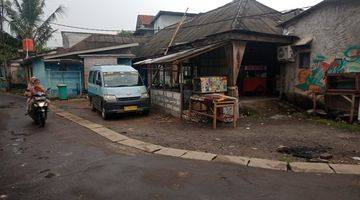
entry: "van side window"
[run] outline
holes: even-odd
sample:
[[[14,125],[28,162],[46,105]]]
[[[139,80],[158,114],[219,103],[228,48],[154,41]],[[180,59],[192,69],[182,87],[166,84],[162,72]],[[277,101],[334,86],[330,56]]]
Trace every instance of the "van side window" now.
[[[96,84],[97,77],[99,72],[98,71],[94,71],[93,73],[92,82],[94,84]]]
[[[102,82],[101,73],[99,72],[97,72],[96,84],[100,86],[102,86]]]
[[[89,83],[93,83],[93,79],[94,71],[90,71],[89,75],[88,80]]]

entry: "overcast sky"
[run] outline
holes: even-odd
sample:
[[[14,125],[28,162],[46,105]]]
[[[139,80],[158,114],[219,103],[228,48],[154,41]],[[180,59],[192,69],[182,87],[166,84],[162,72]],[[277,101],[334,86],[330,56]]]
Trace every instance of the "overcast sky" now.
[[[196,13],[209,11],[232,1],[233,0],[46,0],[47,5],[46,10],[47,15],[56,9],[60,4],[66,7],[66,14],[57,21],[58,23],[75,26],[101,29],[130,30],[135,30],[137,15],[142,14],[155,15],[159,10],[178,11],[184,12],[188,6],[190,12]],[[292,0],[257,0],[260,2],[268,6],[280,11],[296,8],[310,6],[320,2],[322,0],[300,0],[296,1]],[[61,38],[58,32],[53,39],[49,42],[48,46],[61,46],[62,43]],[[83,31],[80,30],[56,26],[54,27],[62,31]]]

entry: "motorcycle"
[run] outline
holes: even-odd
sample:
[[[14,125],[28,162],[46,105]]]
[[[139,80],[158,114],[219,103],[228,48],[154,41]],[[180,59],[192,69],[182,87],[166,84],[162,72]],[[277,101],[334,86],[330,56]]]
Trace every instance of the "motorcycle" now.
[[[48,98],[47,99],[47,94],[49,90],[48,88],[47,91],[44,93],[38,93],[33,95],[33,99],[31,102],[30,109],[28,113],[29,115],[35,122],[40,127],[44,127],[47,119],[47,115],[49,103],[50,102]]]

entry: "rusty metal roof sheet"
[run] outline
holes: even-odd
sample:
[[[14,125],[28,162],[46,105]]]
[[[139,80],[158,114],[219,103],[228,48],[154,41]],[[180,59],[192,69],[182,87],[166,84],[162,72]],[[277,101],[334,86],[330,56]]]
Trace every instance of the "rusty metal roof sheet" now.
[[[68,52],[84,50],[88,50],[92,49],[108,47],[125,44],[137,43],[141,44],[144,43],[149,40],[149,37],[133,37],[135,36],[129,37],[125,37],[116,35],[102,34],[92,34],[92,35],[83,40],[69,49],[67,49]]]
[[[210,51],[223,45],[225,44],[221,43],[219,44],[214,44],[205,46],[200,48],[196,48],[185,50],[175,53],[152,59],[148,59],[138,62],[134,63],[134,65],[141,65],[154,64],[158,64],[167,63],[175,61],[179,61],[193,57],[194,57],[200,54]]]

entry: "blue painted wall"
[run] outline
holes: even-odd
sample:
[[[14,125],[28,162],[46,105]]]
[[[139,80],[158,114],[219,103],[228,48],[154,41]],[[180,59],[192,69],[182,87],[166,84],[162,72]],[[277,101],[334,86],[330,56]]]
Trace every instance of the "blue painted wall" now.
[[[41,59],[33,62],[31,66],[33,71],[33,75],[40,79],[42,85],[46,88],[51,88],[51,92],[50,96],[56,97],[58,95],[58,91],[57,84],[66,84],[67,86],[68,96],[72,97],[76,96],[80,94],[82,90],[82,65],[78,64],[65,65],[61,67],[55,63],[44,63]]]
[[[45,67],[44,62],[40,60],[35,60],[37,61],[32,62],[31,66],[32,70],[32,76],[34,76],[39,79],[42,85],[46,88],[49,86],[47,84],[46,86],[46,81],[45,81],[47,77],[46,78]]]

